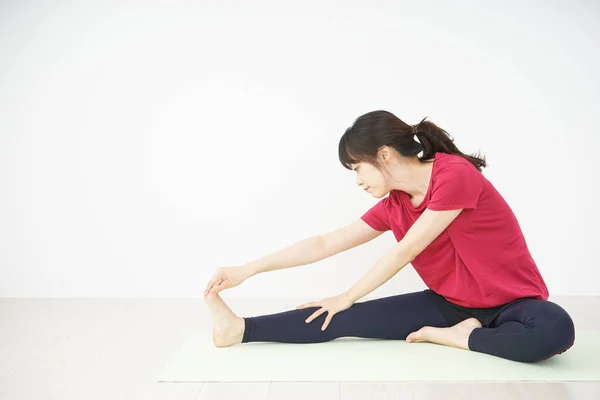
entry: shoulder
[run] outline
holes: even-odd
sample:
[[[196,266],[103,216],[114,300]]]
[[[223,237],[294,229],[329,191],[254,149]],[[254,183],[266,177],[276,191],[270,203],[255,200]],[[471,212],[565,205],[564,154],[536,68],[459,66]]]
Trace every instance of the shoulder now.
[[[448,166],[462,165],[474,167],[477,171],[477,169],[469,160],[462,156],[456,154],[442,153],[436,153],[435,162],[439,162],[439,165]]]
[[[454,176],[458,178],[462,177],[465,178],[478,179],[482,178],[482,174],[467,158],[455,154],[437,153],[435,159],[434,178],[449,178]]]
[[[444,154],[439,157],[436,154],[436,160],[434,166],[434,175],[432,180],[431,197],[427,207],[434,210],[443,210],[463,208],[475,208],[480,195],[485,185],[485,179],[480,171],[468,160],[461,156],[450,154]]]

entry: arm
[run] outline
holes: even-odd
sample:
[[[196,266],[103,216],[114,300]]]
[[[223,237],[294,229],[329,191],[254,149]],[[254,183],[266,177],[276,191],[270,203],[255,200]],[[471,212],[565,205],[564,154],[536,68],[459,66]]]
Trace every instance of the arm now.
[[[324,246],[323,241],[321,236],[314,236],[299,241],[295,243],[252,262],[249,262],[244,266],[248,269],[250,277],[259,273],[309,264],[319,261],[325,257]]]
[[[460,213],[462,209],[442,211],[434,211],[427,208],[423,213],[411,227],[406,234],[366,275],[344,294],[349,300],[353,303],[374,290],[390,279],[409,263],[435,239],[443,232],[446,228]]]
[[[383,233],[372,228],[361,219],[358,220],[348,225],[334,231],[321,235],[302,240],[266,256],[258,260],[247,263],[246,266],[248,268],[250,276],[255,275],[259,273],[309,264],[316,262],[367,242],[375,238]]]

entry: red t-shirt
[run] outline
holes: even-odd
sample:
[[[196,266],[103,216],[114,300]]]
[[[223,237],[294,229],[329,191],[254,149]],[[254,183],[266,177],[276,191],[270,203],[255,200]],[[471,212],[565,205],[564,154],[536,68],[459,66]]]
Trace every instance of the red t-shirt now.
[[[374,229],[381,231],[392,230],[397,240],[401,239],[426,208],[437,210],[464,209],[455,220],[410,263],[429,288],[454,303],[464,307],[478,308],[498,306],[523,297],[531,297],[546,300],[549,294],[547,287],[530,253],[518,222],[513,212],[502,196],[475,166],[461,156],[439,152],[434,155],[432,174],[426,197],[417,208],[412,205],[407,193],[394,189],[364,214],[361,218]]]

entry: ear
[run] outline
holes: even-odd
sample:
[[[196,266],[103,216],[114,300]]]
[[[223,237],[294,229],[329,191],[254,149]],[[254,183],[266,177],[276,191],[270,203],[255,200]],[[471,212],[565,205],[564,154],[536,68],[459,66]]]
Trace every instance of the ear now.
[[[387,145],[384,145],[378,150],[379,156],[380,159],[385,162],[389,162],[390,157],[390,153],[389,148]]]

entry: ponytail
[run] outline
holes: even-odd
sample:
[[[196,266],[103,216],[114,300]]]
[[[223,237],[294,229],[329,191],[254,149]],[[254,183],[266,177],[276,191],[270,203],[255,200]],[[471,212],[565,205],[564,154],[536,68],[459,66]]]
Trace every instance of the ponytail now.
[[[413,126],[412,132],[415,134],[422,147],[423,155],[419,157],[420,161],[431,159],[436,152],[459,155],[465,158],[469,161],[480,171],[487,166],[486,157],[481,158],[477,156],[464,154],[458,149],[454,143],[454,139],[446,131],[429,121],[425,121],[426,117],[418,124]]]
[[[423,120],[419,124],[411,126],[407,124],[388,111],[382,110],[377,110],[365,114],[356,119],[341,137],[338,148],[339,158],[344,168],[351,169],[351,164],[363,160],[378,166],[377,155],[379,147],[386,145],[393,147],[399,154],[405,157],[416,157],[422,162],[429,160],[438,152],[458,155],[466,159],[474,165],[479,171],[488,165],[484,157],[463,154],[453,143],[454,139],[445,131],[432,122]]]

